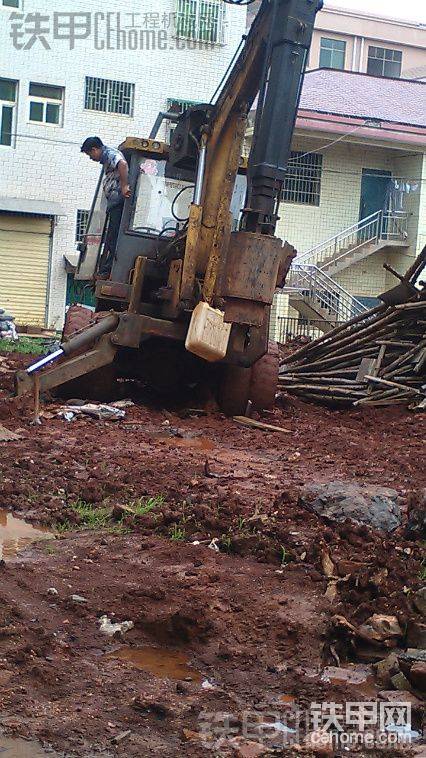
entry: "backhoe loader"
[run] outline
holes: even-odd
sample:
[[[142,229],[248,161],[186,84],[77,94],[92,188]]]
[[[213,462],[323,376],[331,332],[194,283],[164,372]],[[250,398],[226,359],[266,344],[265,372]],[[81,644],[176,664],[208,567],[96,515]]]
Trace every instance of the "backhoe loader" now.
[[[99,180],[75,279],[94,280],[96,311],[77,306],[69,309],[60,349],[16,375],[17,394],[33,390],[35,378],[41,391],[51,390],[63,396],[107,398],[114,382],[123,377],[139,380],[161,393],[174,392],[181,386],[213,381],[221,409],[228,414],[244,414],[249,400],[257,410],[273,405],[278,377],[278,353],[268,340],[271,305],[276,288],[282,286],[296,251],[274,235],[301,89],[316,13],[322,5],[318,0],[264,0],[225,78],[215,102],[191,106],[181,114],[160,113],[149,138],[128,137],[120,147],[129,163],[130,196],[125,202],[111,275],[107,282],[97,277],[106,239],[105,217]],[[252,143],[248,160],[241,159],[249,114],[257,97]],[[169,145],[157,138],[158,130],[164,118],[174,126]]]

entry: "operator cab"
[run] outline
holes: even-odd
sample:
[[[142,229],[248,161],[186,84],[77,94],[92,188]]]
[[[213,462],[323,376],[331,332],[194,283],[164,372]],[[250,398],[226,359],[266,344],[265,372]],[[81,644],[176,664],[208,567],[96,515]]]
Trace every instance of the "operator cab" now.
[[[125,298],[127,288],[131,281],[135,261],[138,256],[148,258],[146,275],[160,282],[167,279],[168,266],[172,260],[183,256],[190,206],[192,202],[195,183],[195,169],[173,165],[169,160],[169,147],[166,143],[150,139],[128,138],[119,146],[129,165],[130,198],[125,201],[110,280],[110,295],[114,297],[114,291],[118,300]],[[75,276],[76,280],[92,280],[96,277],[104,250],[107,223],[106,203],[102,189],[102,176],[101,172],[90,214],[84,242],[80,244],[80,259]],[[231,208],[233,216],[233,228],[237,229],[239,216],[244,203],[246,187],[245,165],[247,161],[242,160],[241,170],[237,178]],[[95,289],[98,297],[105,286],[99,281]]]

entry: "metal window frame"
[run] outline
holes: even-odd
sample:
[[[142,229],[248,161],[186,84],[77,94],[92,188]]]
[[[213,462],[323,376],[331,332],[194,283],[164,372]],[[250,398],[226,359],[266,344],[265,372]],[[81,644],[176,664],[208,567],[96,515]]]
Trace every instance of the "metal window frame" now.
[[[219,0],[176,0],[176,37],[180,38],[193,40],[204,44],[219,45],[225,44],[226,8],[225,4]],[[207,27],[203,16],[206,10],[210,9],[210,13],[206,13],[207,21],[213,20],[213,29],[216,25],[215,34],[211,34],[212,29]]]
[[[58,85],[42,85],[46,87],[50,87],[61,90],[61,98],[50,98],[46,96],[37,96],[29,94],[28,96],[29,100],[28,119],[29,123],[37,125],[44,125],[50,127],[63,128],[63,120],[64,102],[65,88]],[[47,105],[54,105],[59,106],[59,118],[58,123],[53,123],[46,120]],[[43,106],[43,119],[40,121],[31,119],[31,102],[41,103]],[[33,84],[39,84],[36,82],[30,82],[30,86]]]
[[[3,107],[9,107],[12,111],[12,124],[10,138],[10,144],[4,145],[0,143],[0,148],[14,148],[16,140],[16,122],[17,114],[18,92],[18,87],[19,83],[18,80],[9,79],[5,77],[0,77],[1,80],[9,82],[13,84],[15,88],[14,93],[14,100],[8,100],[0,99],[0,134],[2,129],[3,111]]]
[[[321,37],[320,40],[319,66],[321,67],[335,69],[340,70],[344,70],[345,66],[346,56],[346,41],[335,38]],[[323,51],[330,53],[330,66],[322,66],[321,61],[321,55]],[[334,65],[334,57],[335,55],[339,56],[342,55],[342,65],[340,66]],[[332,44],[337,42],[343,45],[343,49],[336,49]]]
[[[85,110],[93,111],[99,113],[104,113],[108,115],[121,116],[128,118],[134,118],[135,87],[135,83],[118,80],[107,79],[100,77],[85,76],[85,89],[84,106]],[[120,110],[114,109],[112,106],[114,99],[121,108]],[[102,105],[106,107],[98,107]]]
[[[380,76],[385,78],[390,75],[386,73],[386,64],[393,64],[395,63],[399,64],[399,72],[398,76],[400,76],[402,68],[402,51],[392,48],[380,47],[382,46],[369,45],[367,56],[367,73],[369,61],[379,61],[382,63]],[[380,50],[383,50],[383,56],[376,53]],[[392,57],[386,57],[386,53],[391,53]]]
[[[321,186],[323,162],[323,157],[322,153],[312,152],[306,154],[302,151],[292,151],[289,159],[286,176],[284,181],[281,200],[285,203],[307,205],[315,207],[319,207],[321,194]]]

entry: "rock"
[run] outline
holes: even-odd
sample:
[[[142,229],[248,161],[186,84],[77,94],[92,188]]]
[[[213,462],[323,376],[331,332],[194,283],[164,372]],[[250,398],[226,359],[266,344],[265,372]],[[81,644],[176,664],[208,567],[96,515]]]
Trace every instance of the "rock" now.
[[[410,670],[409,677],[411,682],[418,690],[422,692],[426,692],[426,662],[420,661],[415,663],[414,663]]]
[[[407,633],[406,637],[407,645],[412,648],[426,649],[426,624],[424,623],[413,621],[409,621],[407,627]]]
[[[414,593],[412,599],[415,607],[419,613],[426,617],[426,585]]]
[[[238,758],[257,758],[260,756],[264,756],[268,752],[267,748],[259,743],[239,737],[237,737],[230,740],[229,741],[233,748],[234,748],[235,754]]]
[[[88,603],[88,601],[85,597],[75,594],[73,595],[71,595],[71,600],[76,603],[80,604],[84,604]]]
[[[400,672],[391,677],[391,682],[395,689],[400,690],[406,692],[410,692],[411,688],[410,682],[408,680],[402,672]]]
[[[405,530],[405,535],[407,539],[426,539],[426,488],[424,488],[417,497],[415,502],[410,503],[407,516],[407,522]]]
[[[321,729],[307,734],[304,741],[306,746],[317,756],[333,756],[335,753],[332,742],[332,735]]]
[[[405,652],[399,653],[398,656],[400,663],[404,662],[413,663],[419,661],[426,662],[426,649],[408,648]]]
[[[422,708],[423,702],[411,692],[394,690],[386,690],[378,692],[378,698],[384,701],[394,703],[403,702],[407,702],[411,704],[414,709]]]
[[[362,639],[370,643],[381,643],[401,637],[403,633],[396,616],[388,616],[380,614],[374,614],[361,625],[357,631],[357,635]]]
[[[53,587],[52,587],[47,590],[47,594],[54,596],[57,596],[59,594],[57,589]]]
[[[400,504],[400,498],[396,490],[369,484],[362,485],[343,481],[335,481],[333,482],[304,485],[300,495],[299,504],[319,515],[339,522],[349,519],[358,523],[366,524],[376,529],[391,532],[401,525],[402,520]]]
[[[395,653],[390,653],[386,658],[382,660],[375,664],[376,676],[377,680],[380,685],[389,686],[391,685],[391,677],[396,674],[399,670],[398,657]]]
[[[355,664],[345,667],[346,668],[330,666],[325,667],[321,676],[321,681],[330,682],[333,684],[340,684],[361,685],[373,681],[372,671],[369,666]]]

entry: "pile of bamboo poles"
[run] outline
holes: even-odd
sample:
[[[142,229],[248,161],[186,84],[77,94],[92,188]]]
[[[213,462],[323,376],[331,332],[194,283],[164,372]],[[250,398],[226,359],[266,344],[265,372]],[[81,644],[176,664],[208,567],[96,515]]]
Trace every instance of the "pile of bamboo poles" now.
[[[286,358],[280,369],[279,386],[283,390],[309,400],[331,405],[384,406],[396,404],[404,404],[424,407],[426,395],[426,290],[410,297],[408,301],[392,305],[379,305],[329,332],[320,338],[304,346]]]

